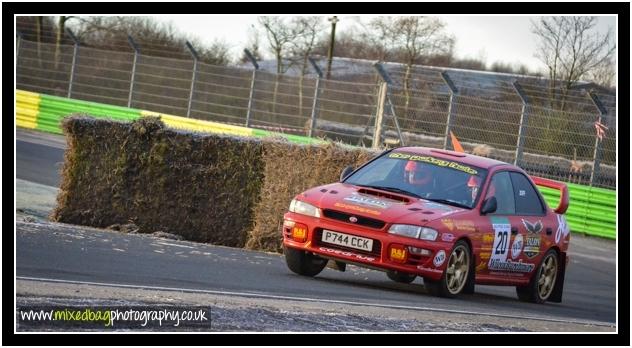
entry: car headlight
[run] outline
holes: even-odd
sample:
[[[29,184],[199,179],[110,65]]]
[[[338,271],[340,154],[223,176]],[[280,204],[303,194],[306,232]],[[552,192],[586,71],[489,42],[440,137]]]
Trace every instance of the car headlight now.
[[[320,210],[316,207],[308,203],[299,200],[293,199],[290,204],[289,211],[296,213],[310,216],[320,218]]]
[[[406,237],[427,240],[434,241],[439,233],[434,229],[417,226],[411,225],[395,224],[390,227],[388,233],[389,233]]]

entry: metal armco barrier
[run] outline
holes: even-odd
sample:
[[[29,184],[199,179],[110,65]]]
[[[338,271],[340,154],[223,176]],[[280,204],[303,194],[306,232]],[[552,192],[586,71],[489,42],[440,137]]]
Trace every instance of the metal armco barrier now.
[[[295,135],[277,133],[269,131],[200,120],[142,110],[52,96],[20,90],[16,90],[16,123],[18,127],[26,128],[61,134],[60,123],[63,118],[72,113],[84,113],[97,117],[105,117],[125,121],[131,121],[143,116],[160,116],[164,123],[170,127],[193,131],[218,133],[239,136],[266,137],[282,137],[293,143],[302,144],[323,144],[327,142],[318,139]],[[568,183],[570,198],[570,203],[566,218],[572,231],[612,239],[616,239],[616,191]],[[555,207],[559,199],[559,191],[538,187],[549,205]]]
[[[33,129],[37,129],[37,119],[39,111],[40,99],[40,95],[37,93],[28,92],[26,91],[16,90],[16,126],[24,128]]]
[[[18,127],[40,130],[53,133],[61,134],[60,121],[66,116],[73,113],[85,113],[95,117],[106,117],[112,119],[124,121],[131,121],[143,116],[159,116],[168,127],[192,131],[218,133],[228,135],[262,137],[282,137],[293,143],[304,144],[322,144],[327,142],[318,139],[244,127],[209,121],[200,120],[149,111],[85,101],[36,93],[16,89],[16,122]]]
[[[26,128],[42,130],[43,131],[61,134],[60,123],[62,118],[72,113],[86,113],[96,117],[105,117],[117,120],[130,121],[139,118],[141,110],[98,103],[93,102],[89,102],[19,90],[16,90],[16,122],[18,126]]]

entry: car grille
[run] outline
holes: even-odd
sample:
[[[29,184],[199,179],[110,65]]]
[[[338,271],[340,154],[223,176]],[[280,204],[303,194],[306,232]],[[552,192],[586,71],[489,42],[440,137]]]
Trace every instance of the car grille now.
[[[380,256],[382,248],[381,247],[381,243],[379,240],[370,238],[373,240],[373,243],[372,249],[369,253],[369,251],[352,248],[347,247],[335,244],[327,243],[322,241],[322,237],[323,229],[319,228],[315,230],[313,242],[318,245],[331,247],[336,249],[354,252],[355,253],[365,254],[369,254],[375,256]],[[362,238],[367,238],[366,236]]]
[[[348,223],[377,229],[381,229],[385,226],[385,222],[380,220],[345,213],[333,210],[327,209],[323,209],[323,215],[328,218]],[[350,219],[352,216],[356,218],[358,222],[351,222]]]

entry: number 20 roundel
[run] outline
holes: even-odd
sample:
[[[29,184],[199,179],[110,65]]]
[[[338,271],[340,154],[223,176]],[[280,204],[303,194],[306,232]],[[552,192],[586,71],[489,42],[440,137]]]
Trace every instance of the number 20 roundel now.
[[[494,240],[492,245],[491,256],[489,261],[489,265],[492,266],[496,264],[506,262],[510,247],[509,246],[510,239],[511,235],[510,230],[511,230],[511,226],[507,218],[492,217],[492,225],[494,232]],[[493,270],[493,267],[489,268]]]

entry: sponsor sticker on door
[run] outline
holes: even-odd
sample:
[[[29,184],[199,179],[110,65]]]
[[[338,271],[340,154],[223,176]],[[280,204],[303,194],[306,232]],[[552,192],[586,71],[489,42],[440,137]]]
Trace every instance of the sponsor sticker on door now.
[[[544,227],[540,221],[533,223],[523,219],[522,221],[524,225],[528,232],[526,236],[524,248],[524,254],[529,258],[533,258],[538,255],[540,251],[541,237],[540,233]]]
[[[523,236],[519,233],[514,239],[513,244],[512,242],[511,253],[512,259],[516,259],[520,254],[522,252],[523,244]]]

